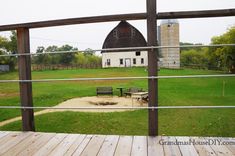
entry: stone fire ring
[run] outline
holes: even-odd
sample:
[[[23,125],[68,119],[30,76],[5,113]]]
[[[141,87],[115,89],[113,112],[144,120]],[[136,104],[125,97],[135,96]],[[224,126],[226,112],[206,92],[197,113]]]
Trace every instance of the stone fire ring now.
[[[109,96],[94,96],[92,97],[88,97],[74,98],[63,102],[56,106],[54,107],[133,107],[145,107],[147,103],[142,105],[141,104],[140,102],[136,100],[132,100],[132,98],[128,97]],[[53,110],[56,111],[71,111],[90,112],[108,112],[127,111],[131,111],[127,109],[71,109],[63,110],[59,109],[61,110]],[[133,106],[132,104],[133,101]]]

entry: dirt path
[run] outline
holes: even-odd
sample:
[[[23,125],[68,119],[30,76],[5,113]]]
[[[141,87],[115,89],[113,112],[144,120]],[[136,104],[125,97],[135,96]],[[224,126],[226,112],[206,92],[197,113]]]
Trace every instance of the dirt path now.
[[[140,102],[135,100],[133,100],[133,103],[131,98],[119,97],[115,96],[111,97],[99,97],[93,96],[95,97],[88,97],[76,98],[68,100],[63,102],[58,105],[54,106],[55,107],[105,107],[133,107],[131,106],[137,107],[141,107]],[[88,112],[116,112],[125,111],[129,111],[131,110],[123,109],[58,109],[60,110],[54,109],[44,109],[46,110],[39,111],[34,113],[35,117],[36,116],[52,112],[69,111]],[[17,121],[22,120],[21,116],[19,117],[17,117],[0,122],[0,127],[13,122]],[[112,105],[98,105],[101,104],[107,104],[109,103]],[[145,106],[146,106],[146,104],[142,105]]]

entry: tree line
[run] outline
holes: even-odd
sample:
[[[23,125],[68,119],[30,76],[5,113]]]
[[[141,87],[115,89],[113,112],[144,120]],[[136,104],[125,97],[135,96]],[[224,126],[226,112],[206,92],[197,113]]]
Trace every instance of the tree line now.
[[[180,54],[181,52],[181,66],[185,66],[196,67],[207,69],[211,69],[215,70],[216,69],[229,71],[231,73],[235,73],[235,46],[223,46],[219,47],[206,47],[182,48]],[[230,28],[225,33],[219,36],[216,36],[211,39],[211,44],[231,44],[235,43],[235,26],[234,26]],[[201,45],[203,44],[182,43],[179,44],[184,45]]]
[[[91,66],[95,68],[101,67],[101,57],[94,54],[96,53],[91,50],[93,49],[86,49],[85,52],[78,52],[80,51],[76,48],[67,44],[60,47],[53,45],[54,46],[49,46],[46,48],[42,46],[38,47],[35,53],[40,55],[33,56],[32,59],[32,63],[38,65],[51,65],[74,66],[84,67]],[[60,54],[54,53],[53,55],[53,52],[58,52],[61,51],[67,52],[69,53],[61,53]],[[74,53],[70,53],[68,52],[70,51],[76,52]],[[50,52],[50,54],[48,54],[46,53]]]
[[[62,67],[75,66],[81,68],[85,68],[89,67],[96,68],[101,67],[101,63],[102,61],[100,56],[95,55],[91,48],[90,50],[89,48],[85,50],[87,52],[79,52],[78,48],[72,46],[65,44],[67,45],[59,46],[61,47],[54,45],[46,47],[40,46],[36,49],[36,54],[40,54],[31,56],[33,66],[34,65],[38,65],[42,67],[44,66],[48,67],[49,65],[53,66],[57,65],[61,68]],[[17,53],[17,35],[16,31],[12,31],[10,37],[8,38],[0,36],[0,55],[13,54]],[[0,57],[0,65],[9,65],[10,69],[10,70],[14,70],[16,67],[17,61],[17,57],[11,56],[13,57]],[[73,51],[77,53],[71,53],[53,54],[53,52],[58,52],[59,51]],[[45,52],[52,52],[51,54],[44,54],[42,53],[47,53]]]

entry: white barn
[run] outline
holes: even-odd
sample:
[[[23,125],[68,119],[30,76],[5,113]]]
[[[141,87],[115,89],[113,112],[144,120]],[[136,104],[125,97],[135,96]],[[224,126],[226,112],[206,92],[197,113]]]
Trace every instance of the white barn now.
[[[103,49],[112,48],[137,47],[144,47],[148,44],[147,43],[144,37],[137,29],[127,22],[125,21],[121,21],[108,35],[105,40],[103,45]],[[102,51],[102,66],[103,68],[112,67],[129,67],[146,66],[148,65],[147,58],[147,51],[118,51],[112,52],[106,51]]]
[[[114,48],[137,47],[144,47],[148,45],[143,35],[134,27],[126,21],[121,21],[108,35],[105,40],[103,45],[103,49]],[[133,67],[148,66],[148,58],[147,51],[102,51],[102,68],[115,67]],[[179,46],[179,22],[176,20],[163,20],[158,28],[158,34],[156,34],[158,38],[159,45],[164,46]],[[159,63],[160,67],[169,68],[180,68],[180,48],[164,48],[159,50],[159,58],[160,56]]]

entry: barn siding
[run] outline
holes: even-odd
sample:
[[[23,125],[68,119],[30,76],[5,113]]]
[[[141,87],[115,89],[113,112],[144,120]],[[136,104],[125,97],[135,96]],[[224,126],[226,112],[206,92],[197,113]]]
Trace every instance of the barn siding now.
[[[116,52],[102,53],[102,66],[103,68],[112,67],[125,67],[125,59],[131,59],[131,67],[146,66],[147,66],[148,62],[147,61],[147,53],[146,51],[142,51],[140,56],[136,56],[136,52],[135,51],[133,52]],[[110,59],[111,61],[111,62],[110,66],[107,66],[107,59]],[[134,66],[133,62],[133,58],[136,58],[136,63]],[[123,59],[123,65],[120,65],[120,59]],[[141,64],[141,58],[145,59],[144,60],[144,64]]]

